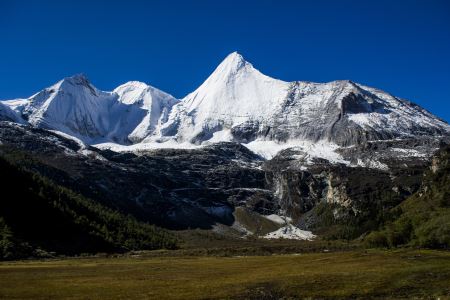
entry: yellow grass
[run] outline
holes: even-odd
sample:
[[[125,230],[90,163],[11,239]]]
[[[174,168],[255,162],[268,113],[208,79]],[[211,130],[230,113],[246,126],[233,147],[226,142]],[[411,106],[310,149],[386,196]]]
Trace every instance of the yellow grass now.
[[[46,261],[6,262],[0,264],[0,298],[9,299],[234,299],[277,299],[281,297],[289,298],[358,298],[365,299],[369,297],[382,299],[405,297],[433,298],[450,296],[450,253],[441,251],[415,250],[385,251],[376,250],[330,253],[316,253],[293,255],[237,257],[132,257],[73,259]]]

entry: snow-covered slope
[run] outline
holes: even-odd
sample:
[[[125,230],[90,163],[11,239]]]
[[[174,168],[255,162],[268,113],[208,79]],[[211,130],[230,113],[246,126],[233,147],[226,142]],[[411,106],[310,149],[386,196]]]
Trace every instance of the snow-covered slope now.
[[[206,81],[195,91],[185,97],[172,113],[167,124],[161,129],[164,135],[175,134],[178,141],[187,141],[197,143],[212,139],[224,141],[232,139],[231,129],[249,124],[256,126],[259,122],[270,123],[274,107],[280,105],[284,98],[289,84],[264,75],[257,70],[249,63],[245,61],[241,55],[235,52],[231,54],[223,61]]]
[[[144,138],[155,133],[158,126],[166,120],[168,113],[177,100],[169,95],[143,83],[135,82],[130,82],[120,86],[112,92],[101,91],[96,88],[82,75],[76,75],[64,79],[27,99],[13,100],[3,102],[29,122],[32,126],[55,130],[74,136],[89,144],[101,142],[114,142],[122,144],[133,142],[139,142]]]
[[[118,119],[126,115],[126,119],[120,124],[127,126],[127,138],[132,142],[140,142],[145,138],[154,135],[159,136],[159,129],[167,120],[168,115],[173,105],[179,102],[175,98],[168,94],[144,83],[135,81],[131,81],[116,88],[114,91],[119,97],[119,104],[116,105],[114,112]],[[118,124],[117,129],[120,133],[121,129]]]
[[[24,123],[24,121],[10,106],[0,102],[0,121],[7,121],[19,123]]]
[[[171,136],[179,142],[189,142],[200,144],[205,142],[234,141],[245,143],[270,140],[282,143],[296,141],[325,141],[343,146],[356,144],[368,140],[408,137],[422,135],[441,135],[450,133],[449,125],[418,106],[384,92],[348,81],[335,81],[327,83],[295,82],[285,82],[268,77],[258,71],[239,54],[235,52],[229,55],[197,90],[186,96],[172,112],[167,123],[163,126],[161,133],[166,136]]]
[[[27,99],[4,101],[0,109],[1,118],[18,121],[26,120],[33,126],[50,129],[77,137],[85,143],[120,151],[161,148],[190,148],[218,142],[231,141],[242,143],[255,152],[269,158],[277,154],[280,150],[296,147],[312,157],[322,158],[335,162],[346,162],[334,151],[339,148],[362,144],[367,141],[427,137],[450,136],[450,126],[446,123],[417,105],[379,90],[349,81],[336,81],[325,83],[297,82],[286,82],[268,77],[257,70],[239,54],[234,52],[224,60],[200,87],[180,101],[165,93],[141,82],[132,81],[118,87],[112,92],[99,91],[82,74],[67,78]]]

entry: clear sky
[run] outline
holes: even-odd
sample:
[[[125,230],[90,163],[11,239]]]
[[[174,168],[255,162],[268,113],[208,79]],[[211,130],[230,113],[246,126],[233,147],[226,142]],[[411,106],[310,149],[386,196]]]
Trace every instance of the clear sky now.
[[[102,0],[44,1],[0,0],[0,99],[27,97],[64,77],[83,72],[100,89],[109,90],[129,80],[143,81],[181,98],[199,86],[229,52],[238,51],[258,69],[269,76],[288,81],[301,80],[322,82],[340,79],[348,79],[384,90],[417,103],[450,122],[450,1],[442,0],[403,1],[397,0],[352,1],[312,0],[308,1],[290,0],[181,0],[127,1]]]

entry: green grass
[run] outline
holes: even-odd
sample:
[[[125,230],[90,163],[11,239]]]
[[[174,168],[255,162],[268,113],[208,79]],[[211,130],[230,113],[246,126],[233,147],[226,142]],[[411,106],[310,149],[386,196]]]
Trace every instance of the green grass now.
[[[6,262],[0,264],[0,298],[9,299],[217,299],[277,299],[281,297],[290,298],[381,298],[450,298],[450,253],[442,251],[420,250],[404,250],[388,251],[376,250],[364,251],[355,251],[288,255],[229,257],[151,257],[139,256],[108,258],[93,258],[40,261]]]

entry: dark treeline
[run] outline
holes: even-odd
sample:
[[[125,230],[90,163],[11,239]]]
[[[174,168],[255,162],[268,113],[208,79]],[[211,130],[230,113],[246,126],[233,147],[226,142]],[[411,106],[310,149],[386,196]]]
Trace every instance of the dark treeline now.
[[[45,256],[50,254],[75,255],[83,253],[114,252],[122,252],[130,250],[176,248],[176,238],[166,230],[140,222],[130,216],[126,216],[78,194],[69,189],[56,184],[47,178],[25,169],[22,165],[16,165],[13,160],[0,157],[0,185],[1,189],[0,210],[0,259],[11,259],[34,256]]]

